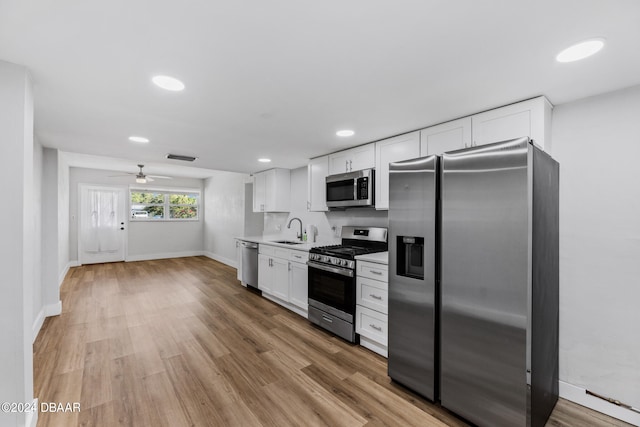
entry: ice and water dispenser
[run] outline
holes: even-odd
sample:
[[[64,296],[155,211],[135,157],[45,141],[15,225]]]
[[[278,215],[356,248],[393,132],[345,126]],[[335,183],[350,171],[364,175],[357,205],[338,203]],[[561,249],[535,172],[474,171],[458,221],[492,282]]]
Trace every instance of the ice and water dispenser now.
[[[406,236],[397,236],[397,250],[396,252],[397,260],[396,264],[397,268],[397,275],[423,280],[424,278],[424,237]]]

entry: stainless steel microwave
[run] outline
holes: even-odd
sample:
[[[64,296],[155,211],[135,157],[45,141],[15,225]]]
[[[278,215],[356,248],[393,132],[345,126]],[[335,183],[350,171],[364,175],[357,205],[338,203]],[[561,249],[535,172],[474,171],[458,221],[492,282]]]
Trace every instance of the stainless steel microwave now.
[[[326,203],[328,208],[367,207],[373,207],[375,202],[374,197],[374,189],[375,173],[374,169],[366,169],[347,173],[332,175],[326,177]]]

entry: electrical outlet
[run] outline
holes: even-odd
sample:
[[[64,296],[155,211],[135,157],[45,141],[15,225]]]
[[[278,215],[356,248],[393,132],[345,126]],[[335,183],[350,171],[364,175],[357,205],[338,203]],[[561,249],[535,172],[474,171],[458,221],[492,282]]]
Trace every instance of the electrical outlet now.
[[[276,226],[276,230],[279,231],[281,231],[282,227],[280,224],[277,224]]]

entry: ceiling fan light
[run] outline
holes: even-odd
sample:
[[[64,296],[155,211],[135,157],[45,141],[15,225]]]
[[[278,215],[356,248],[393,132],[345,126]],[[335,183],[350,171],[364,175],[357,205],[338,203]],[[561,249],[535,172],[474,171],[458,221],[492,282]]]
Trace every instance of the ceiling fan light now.
[[[136,179],[136,183],[143,184],[147,183],[147,181],[145,177],[137,177]]]

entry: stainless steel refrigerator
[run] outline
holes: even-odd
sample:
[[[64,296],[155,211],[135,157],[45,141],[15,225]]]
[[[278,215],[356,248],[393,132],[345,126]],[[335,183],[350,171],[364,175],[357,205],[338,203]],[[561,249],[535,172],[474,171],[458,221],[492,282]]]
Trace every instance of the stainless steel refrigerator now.
[[[437,332],[438,244],[439,222],[438,208],[439,176],[439,156],[430,156],[424,158],[390,164],[389,177],[389,217],[388,238],[389,254],[388,323],[388,371],[390,377],[431,400],[435,400],[437,396]]]
[[[435,217],[434,254],[429,253],[425,225],[429,234],[434,227],[421,216],[401,214],[405,209],[391,193],[412,188],[410,175],[425,175],[419,165],[416,172],[401,172],[412,163],[420,165],[419,161],[390,165],[390,227],[390,259],[396,262],[390,269],[389,298],[389,373],[392,378],[421,393],[419,388],[404,378],[417,379],[427,369],[435,371],[434,388],[442,406],[480,426],[543,426],[557,401],[558,383],[558,164],[546,153],[534,146],[528,137],[446,153],[441,156],[440,182],[434,191],[428,181],[422,195],[430,200],[435,193],[435,209],[429,208],[422,215]],[[417,322],[398,311],[404,307],[397,301],[424,300],[415,296],[427,292],[434,295],[436,303],[423,305],[422,313],[435,313],[432,341],[436,350],[432,356],[424,357],[422,346],[414,350],[412,341],[425,339],[423,335],[431,330],[431,323]],[[415,279],[412,286],[408,285],[410,277],[401,274],[408,250],[403,237],[425,234],[425,279]],[[404,358],[421,367],[398,375],[397,367]],[[435,287],[431,293],[427,272],[426,268],[433,269]],[[403,341],[393,339],[393,332],[405,329]],[[433,256],[435,267],[427,266]]]

